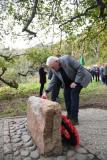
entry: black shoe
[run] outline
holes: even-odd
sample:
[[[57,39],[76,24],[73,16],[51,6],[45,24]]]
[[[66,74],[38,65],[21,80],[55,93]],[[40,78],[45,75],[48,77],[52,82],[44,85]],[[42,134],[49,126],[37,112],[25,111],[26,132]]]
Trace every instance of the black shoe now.
[[[78,119],[76,118],[72,118],[72,117],[68,115],[67,118],[70,119],[73,125],[79,125]]]
[[[79,122],[76,120],[72,119],[71,121],[73,125],[79,125]]]

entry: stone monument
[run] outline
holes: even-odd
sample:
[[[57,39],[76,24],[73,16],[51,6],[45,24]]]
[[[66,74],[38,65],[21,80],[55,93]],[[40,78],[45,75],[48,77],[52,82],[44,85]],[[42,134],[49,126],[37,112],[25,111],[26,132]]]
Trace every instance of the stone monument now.
[[[60,132],[61,118],[61,107],[57,102],[53,102],[49,100],[40,98],[38,97],[33,96],[29,98],[28,103],[27,118],[27,122],[28,128],[35,143],[38,148],[40,154],[47,155],[45,156],[56,155],[60,155],[62,152],[61,134]]]

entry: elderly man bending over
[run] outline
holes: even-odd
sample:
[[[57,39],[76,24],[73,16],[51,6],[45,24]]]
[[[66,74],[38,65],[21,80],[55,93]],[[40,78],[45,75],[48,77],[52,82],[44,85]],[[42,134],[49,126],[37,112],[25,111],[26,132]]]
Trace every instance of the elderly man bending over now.
[[[48,93],[52,91],[53,86],[57,83],[57,79],[59,79],[62,83],[64,90],[65,106],[66,104],[67,114],[68,118],[71,120],[74,125],[80,124],[78,122],[79,100],[79,95],[82,88],[87,86],[91,80],[91,74],[77,61],[72,57],[68,55],[64,55],[66,56],[58,57],[60,58],[53,56],[48,57],[46,64],[51,68],[53,72],[53,76],[49,85],[45,92],[44,92],[43,96],[46,98],[47,98]]]

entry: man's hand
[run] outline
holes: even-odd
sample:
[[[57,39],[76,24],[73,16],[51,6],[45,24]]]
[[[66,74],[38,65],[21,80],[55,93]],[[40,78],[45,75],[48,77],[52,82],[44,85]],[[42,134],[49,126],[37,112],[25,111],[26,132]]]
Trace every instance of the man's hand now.
[[[70,84],[70,88],[74,88],[78,85],[74,82]]]
[[[46,99],[48,99],[47,93],[45,92],[44,92],[41,98]]]

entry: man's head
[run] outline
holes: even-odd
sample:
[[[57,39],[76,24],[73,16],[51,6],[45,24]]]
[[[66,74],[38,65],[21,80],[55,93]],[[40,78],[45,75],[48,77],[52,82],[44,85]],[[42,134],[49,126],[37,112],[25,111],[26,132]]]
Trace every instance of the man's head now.
[[[47,60],[46,65],[55,70],[55,71],[59,70],[60,67],[59,58],[54,56],[51,56],[47,58]]]

